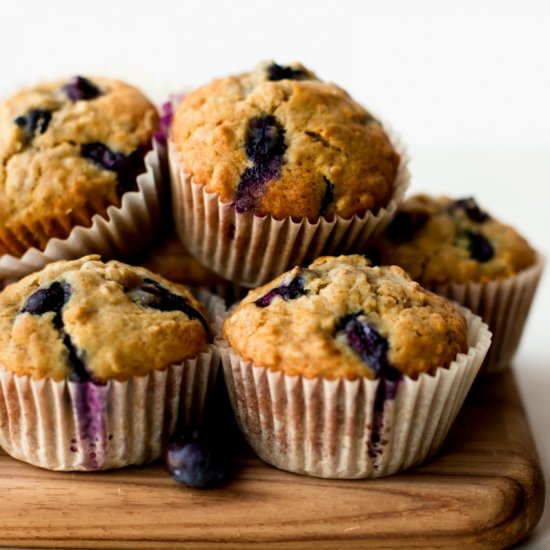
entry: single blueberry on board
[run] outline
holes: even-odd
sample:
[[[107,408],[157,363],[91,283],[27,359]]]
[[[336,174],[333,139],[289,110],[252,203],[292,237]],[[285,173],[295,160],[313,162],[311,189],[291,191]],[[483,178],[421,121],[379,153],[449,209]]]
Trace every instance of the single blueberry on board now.
[[[323,176],[326,186],[325,192],[321,201],[320,214],[323,214],[326,210],[334,201],[334,184],[325,176]]]
[[[243,172],[236,190],[236,196],[235,205],[237,212],[241,213],[254,209],[262,195],[266,183],[279,177],[281,167],[284,161],[284,154],[287,148],[284,137],[285,130],[273,115],[265,115],[249,120],[245,148],[248,159],[252,162],[252,166],[247,167]]]
[[[479,232],[467,231],[466,235],[467,235],[469,242],[469,246],[470,256],[474,259],[482,263],[487,262],[493,258],[495,253],[494,248],[487,238]]]
[[[287,284],[286,285],[282,285],[273,289],[255,301],[255,305],[261,308],[268,307],[277,296],[281,297],[285,301],[293,300],[307,294],[307,290],[305,288],[305,283],[303,278],[298,275]]]
[[[392,240],[396,242],[406,242],[412,240],[416,232],[422,228],[427,222],[429,218],[429,214],[422,212],[399,211],[395,216],[386,231],[387,236]]]
[[[223,452],[214,442],[196,435],[192,436],[183,436],[172,439],[168,444],[164,453],[164,463],[167,470],[176,481],[195,488],[209,488],[220,484],[227,476],[227,466],[223,457]]]
[[[265,68],[267,73],[269,81],[278,81],[286,79],[293,80],[301,80],[309,78],[309,76],[306,71],[298,68],[294,68],[290,66],[281,66],[274,62]]]
[[[101,95],[99,88],[88,79],[81,76],[75,76],[61,88],[69,99],[73,101],[94,99]]]
[[[482,223],[490,219],[490,215],[486,212],[481,209],[473,197],[467,197],[467,198],[455,200],[450,204],[449,208],[451,212],[456,209],[460,209],[464,211],[470,220],[476,223]]]
[[[139,286],[126,290],[126,293],[133,302],[139,305],[165,312],[178,311],[185,313],[191,320],[195,319],[200,322],[209,338],[211,337],[211,332],[208,323],[201,313],[191,306],[184,297],[171,292],[155,280],[148,278],[144,278]]]
[[[42,109],[32,109],[25,115],[17,117],[14,122],[17,126],[21,128],[26,141],[28,141],[32,139],[36,133],[43,134],[47,129],[51,120],[52,115],[51,111]]]

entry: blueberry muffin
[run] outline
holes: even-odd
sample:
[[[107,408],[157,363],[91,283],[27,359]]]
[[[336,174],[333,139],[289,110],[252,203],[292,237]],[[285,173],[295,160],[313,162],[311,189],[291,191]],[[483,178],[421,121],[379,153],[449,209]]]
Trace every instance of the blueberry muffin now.
[[[383,235],[366,254],[378,264],[399,264],[419,283],[441,295],[460,303],[481,317],[489,326],[493,334],[493,343],[483,365],[482,372],[495,372],[508,367],[518,346],[543,268],[542,258],[515,229],[497,220],[470,198],[454,200],[447,197],[432,197],[425,195],[417,195],[407,199],[400,207],[394,219]]]
[[[269,214],[278,219],[288,217],[315,219],[336,214],[346,219],[369,210],[376,211],[387,204],[392,196],[400,158],[380,123],[337,85],[321,81],[310,71],[299,64],[283,67],[273,63],[263,63],[253,72],[216,80],[186,95],[176,111],[172,129],[172,138],[189,174],[208,191],[219,194],[221,202],[234,203],[237,212],[251,211],[258,215]]]
[[[159,457],[162,441],[174,430],[179,408],[200,407],[216,368],[210,352],[211,330],[204,308],[185,287],[174,284],[142,268],[128,266],[115,260],[104,264],[96,255],[77,260],[57,262],[7,287],[0,295],[0,378],[2,391],[0,397],[0,442],[6,451],[16,457],[47,468],[95,470],[140,463]]]
[[[490,334],[479,318],[421,287],[397,266],[371,267],[363,256],[321,257],[306,268],[295,268],[263,287],[253,290],[227,318],[223,326],[224,339],[220,344],[225,377],[235,415],[246,438],[261,458],[282,469],[315,476],[334,478],[362,478],[389,475],[423,461],[437,451],[460,407],[490,344]]]
[[[379,122],[338,86],[322,81],[301,65],[280,66],[272,62],[259,65],[255,71],[216,80],[186,95],[176,110],[168,145],[174,218],[178,236],[194,256],[224,278],[240,286],[255,287],[265,283],[293,266],[306,264],[318,256],[362,251],[371,237],[381,230],[391,219],[408,183],[406,156],[395,138],[391,139]]]
[[[439,367],[446,366],[467,348],[466,321],[453,305],[442,298],[424,289],[397,266],[370,267],[368,261],[360,256],[320,258],[306,268],[297,267],[269,284],[251,291],[224,323],[223,335],[234,351],[244,358],[271,369],[308,378],[314,377],[355,379],[362,376],[372,379],[382,376],[396,377],[399,373],[415,378],[422,373],[432,373]]]
[[[395,217],[375,247],[376,263],[401,265],[415,280],[426,286],[441,284],[477,282],[483,283],[512,276],[533,265],[536,259],[536,254],[527,241],[511,227],[497,220],[479,206],[473,198],[453,200],[447,197],[431,197],[427,195],[414,195],[401,204]]]
[[[0,102],[0,254],[22,255],[30,246],[43,250],[48,240],[54,237],[65,239],[76,225],[89,226],[95,214],[105,215],[108,205],[119,205],[125,192],[137,189],[136,176],[144,171],[144,155],[151,147],[151,139],[160,126],[156,109],[144,95],[134,87],[119,81],[96,77],[90,79],[79,76],[69,80],[44,83],[25,89]]]

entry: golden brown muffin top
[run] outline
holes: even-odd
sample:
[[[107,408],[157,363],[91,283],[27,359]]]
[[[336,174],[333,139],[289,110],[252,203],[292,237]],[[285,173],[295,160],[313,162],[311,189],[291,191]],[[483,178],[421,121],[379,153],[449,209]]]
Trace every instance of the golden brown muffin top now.
[[[371,267],[363,256],[320,257],[307,268],[295,268],[266,285],[252,291],[223,323],[223,335],[237,354],[259,366],[282,371],[290,375],[302,375],[307,378],[322,377],[329,379],[368,377],[396,378],[402,374],[415,378],[421,373],[433,373],[437,367],[447,367],[458,353],[467,351],[467,327],[465,318],[450,302],[422,288],[397,266]]]
[[[97,256],[88,256],[78,260],[55,262],[9,286],[0,293],[0,364],[5,368],[20,375],[29,375],[36,379],[46,377],[56,380],[67,378],[73,381],[105,381],[111,379],[125,379],[131,376],[141,376],[198,354],[206,349],[211,335],[203,307],[184,286],[174,284],[142,268],[132,267],[116,261],[102,263]]]
[[[70,80],[43,83],[27,88],[0,102],[0,237],[11,232],[19,233],[19,227],[33,228],[39,245],[44,245],[41,232],[46,232],[45,239],[52,236],[67,237],[67,230],[60,231],[58,220],[83,213],[85,222],[97,207],[102,211],[105,204],[119,204],[121,194],[136,187],[135,176],[144,171],[143,157],[159,124],[157,110],[142,93],[132,86],[119,81],[96,77],[90,79],[76,77]],[[10,250],[3,238],[0,253],[20,254],[22,250]]]
[[[439,284],[478,282],[484,283],[512,276],[535,263],[536,254],[524,238],[511,227],[500,222],[479,207],[473,198],[454,200],[447,197],[433,197],[421,194],[410,197],[401,204],[395,217],[383,236],[375,243],[373,256],[378,264],[396,264],[406,270],[412,278],[429,287]]]
[[[282,67],[273,63],[263,63],[253,72],[216,80],[186,95],[176,112],[171,135],[186,171],[209,192],[219,193],[222,202],[233,202],[238,212],[251,211],[259,215],[269,214],[279,219],[289,216],[314,220],[321,216],[331,217],[335,214],[347,218],[386,206],[392,197],[399,159],[381,125],[343,90],[334,84],[320,81],[314,74],[298,64]]]

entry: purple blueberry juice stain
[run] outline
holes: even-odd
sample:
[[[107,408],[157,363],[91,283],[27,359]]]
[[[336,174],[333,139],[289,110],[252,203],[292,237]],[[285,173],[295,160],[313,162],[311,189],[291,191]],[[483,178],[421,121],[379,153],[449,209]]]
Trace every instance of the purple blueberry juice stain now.
[[[160,120],[160,129],[155,134],[155,140],[163,145],[166,145],[168,135],[169,135],[171,125],[173,120],[174,112],[173,101],[168,101],[163,103],[161,107]]]
[[[303,278],[298,275],[287,284],[284,284],[271,290],[263,296],[258,299],[254,302],[256,306],[261,308],[268,307],[276,297],[280,297],[285,301],[293,300],[299,297],[307,294],[307,290],[305,288],[305,283]]]
[[[72,404],[75,414],[77,429],[77,437],[83,453],[82,465],[87,469],[93,470],[101,468],[106,463],[107,451],[106,412],[109,389],[108,384],[102,385],[92,381],[73,383]]]
[[[270,181],[278,178],[284,161],[284,156],[287,146],[284,138],[285,130],[273,115],[265,115],[249,120],[245,148],[248,159],[252,162],[251,166],[247,167],[242,174],[236,190],[236,196],[235,205],[237,212],[241,213],[254,209],[263,195],[266,184]]]
[[[473,197],[468,197],[463,199],[458,199],[454,201],[450,204],[448,208],[450,212],[452,212],[457,209],[460,209],[464,211],[470,220],[476,223],[483,223],[491,219],[489,214],[481,209]]]
[[[62,90],[71,101],[86,100],[92,100],[102,95],[101,92],[97,86],[87,78],[80,76],[75,76],[61,88]]]
[[[346,343],[366,364],[374,373],[379,381],[376,393],[371,426],[370,438],[368,442],[368,455],[374,458],[382,454],[383,448],[387,441],[383,438],[384,418],[385,405],[396,398],[399,383],[402,378],[401,372],[391,365],[387,357],[389,346],[387,339],[377,331],[362,312],[346,315],[341,321],[339,329],[336,333],[336,338]]]

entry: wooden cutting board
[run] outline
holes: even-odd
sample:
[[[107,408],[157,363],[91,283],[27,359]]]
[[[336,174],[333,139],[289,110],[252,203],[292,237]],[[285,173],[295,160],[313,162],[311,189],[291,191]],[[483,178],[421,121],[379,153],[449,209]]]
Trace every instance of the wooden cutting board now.
[[[374,481],[331,481],[304,477],[282,472],[268,466],[244,450],[234,479],[222,488],[208,491],[190,490],[173,482],[158,465],[98,474],[87,473],[68,474],[43,471],[0,454],[0,544],[4,546],[104,548],[236,548],[316,548],[457,548],[466,549],[507,547],[526,537],[533,529],[543,512],[544,484],[529,428],[511,372],[493,376],[477,384],[456,423],[442,452],[430,463],[404,474]]]

